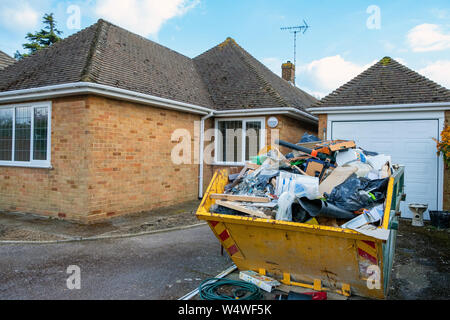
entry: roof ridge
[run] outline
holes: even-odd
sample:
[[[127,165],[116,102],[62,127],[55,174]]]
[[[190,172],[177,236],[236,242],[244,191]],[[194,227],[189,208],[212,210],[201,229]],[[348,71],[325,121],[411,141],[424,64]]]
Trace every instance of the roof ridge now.
[[[235,40],[231,38],[227,38],[226,42],[229,44],[235,45],[235,47],[240,50],[238,50],[239,54],[244,57],[243,61],[251,70],[256,76],[259,81],[263,84],[266,90],[272,97],[280,102],[287,107],[291,107],[289,103],[287,103],[283,97],[277,92],[269,81],[268,81],[263,77],[252,63],[250,59],[250,57],[256,60],[254,57],[239,45],[237,44]]]
[[[0,50],[0,71],[2,71],[9,67],[17,62],[18,61],[4,52]],[[2,63],[3,64],[7,64],[2,68],[1,67]]]
[[[122,31],[139,38],[144,41],[147,42],[151,43],[165,49],[175,53],[188,59],[193,60],[193,58],[191,58],[175,50],[163,45],[158,42],[149,39],[145,37],[118,25],[115,24],[101,18],[97,21],[100,22],[109,27],[114,27],[119,29]]]
[[[91,44],[86,61],[86,63],[80,75],[80,81],[85,82],[96,82],[94,76],[93,77],[95,59],[99,54],[98,50],[99,50],[100,41],[102,34],[102,32],[106,33],[105,28],[107,24],[105,20],[99,19],[97,23],[97,27],[94,38]]]
[[[450,89],[447,88],[434,81],[427,77],[408,67],[404,65],[393,59],[391,60],[398,65],[405,72],[411,73],[411,77],[412,76],[419,78],[417,79],[423,81],[423,85],[424,84],[431,88],[436,89],[443,89],[449,93],[450,93]]]
[[[192,59],[191,59],[193,67],[199,78],[201,80],[200,83],[207,94],[209,100],[211,104],[211,106],[214,106],[214,99],[209,90],[208,91],[208,87],[201,74],[201,72],[199,69],[199,67],[196,60]]]
[[[88,30],[94,26],[92,25],[70,35],[66,38],[61,39],[60,41],[56,42],[49,46],[38,50],[28,56],[25,57],[8,66],[8,67],[1,71],[6,75],[6,71],[10,71],[14,68],[19,68],[24,65],[27,66],[26,71],[21,74],[26,74],[27,78],[31,78],[36,74],[40,72],[39,66],[29,65],[31,62],[42,57],[50,52],[57,50],[68,42],[82,33]],[[13,77],[10,73],[9,77],[11,80],[11,82],[0,83],[0,91],[3,91],[15,85],[24,79],[16,78],[15,74]]]
[[[373,75],[382,73],[387,78],[397,75],[403,81],[407,81],[408,85],[419,85],[425,87],[430,90],[429,97],[433,102],[440,93],[450,96],[450,90],[401,63],[390,57],[386,56],[358,75],[329,94],[316,103],[313,107],[319,107],[325,105],[333,105],[334,102],[338,105],[343,102],[336,102],[340,95],[349,95],[348,90],[354,89],[363,90],[365,86],[373,84]],[[383,70],[390,71],[390,74],[384,73]],[[383,81],[381,77],[379,81]],[[379,96],[382,93],[378,93]]]
[[[0,50],[0,56],[7,59],[11,60],[15,60],[15,59],[6,53]]]
[[[330,97],[334,95],[339,93],[343,89],[349,87],[363,78],[375,68],[381,62],[379,61],[371,66],[367,69],[361,73],[356,76],[352,79],[339,87],[326,96],[317,103],[317,105],[322,103],[322,101],[326,100]]]
[[[193,58],[191,59],[196,60],[201,57],[204,56],[205,56],[211,52],[216,49],[222,49],[226,46],[231,43],[233,43],[238,47],[240,47],[233,38],[229,37],[227,37],[224,41],[220,43],[201,53]]]
[[[270,87],[269,94],[276,95],[273,97],[281,102],[287,107],[295,107],[289,102],[274,88],[273,84],[269,81],[262,75],[260,73],[255,67],[252,62],[259,64],[269,72],[271,73],[287,85],[291,86],[295,90],[299,91],[299,93],[307,95],[316,100],[315,98],[295,85],[293,85],[288,81],[277,75],[249,53],[249,52],[242,47],[232,38],[228,37],[222,44],[230,44],[234,45],[239,49],[241,54],[245,57],[246,61],[250,64],[255,73],[263,83]]]
[[[312,96],[298,87],[294,86],[271,70],[242,47],[232,38],[229,37],[226,40],[208,50],[194,58],[194,60],[205,82],[209,81],[207,87],[215,103],[220,105],[221,108],[231,109],[240,108],[250,108],[257,106],[268,108],[274,107],[283,108],[295,108],[302,110],[317,102],[317,99]],[[240,82],[244,87],[233,87],[233,84],[228,81],[229,76],[237,77],[234,82]],[[242,90],[248,88],[251,92],[242,93]],[[214,90],[221,92],[220,97]],[[239,98],[235,95],[242,95]]]

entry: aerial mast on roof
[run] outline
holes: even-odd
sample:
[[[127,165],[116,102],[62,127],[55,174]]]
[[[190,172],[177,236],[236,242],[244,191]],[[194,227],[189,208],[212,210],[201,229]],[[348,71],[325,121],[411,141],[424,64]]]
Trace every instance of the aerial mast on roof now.
[[[305,20],[303,20],[304,24],[305,25],[300,26],[282,27],[281,30],[286,30],[290,31],[290,33],[294,34],[294,65],[296,68],[296,62],[297,42],[297,34],[300,34],[298,33],[304,34],[310,27]],[[294,73],[294,86],[295,84],[296,76]]]

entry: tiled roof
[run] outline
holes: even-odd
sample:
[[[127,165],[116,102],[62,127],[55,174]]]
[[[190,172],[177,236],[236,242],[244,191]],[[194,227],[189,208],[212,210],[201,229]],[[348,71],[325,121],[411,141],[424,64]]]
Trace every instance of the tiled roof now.
[[[94,25],[73,35],[62,41],[54,44],[49,48],[40,50],[34,54],[21,60],[0,72],[0,91],[7,91],[32,88],[80,81],[87,64],[89,53],[99,25]]]
[[[202,106],[211,106],[209,95],[191,59],[158,44],[109,23],[100,19],[97,23],[45,49],[39,51],[33,55],[18,62],[0,74],[0,91],[7,91],[76,82],[89,82],[111,86],[183,102],[193,103]]]
[[[318,101],[301,90],[293,86],[273,73],[234,42],[229,40],[194,59],[190,58],[100,19],[97,23],[67,38],[20,61],[0,72],[0,92],[77,82],[89,82],[111,86],[174,100],[222,110],[246,108],[291,107],[303,109]]]
[[[215,106],[221,110],[227,110],[253,108],[261,108],[292,107],[300,109],[306,109],[318,101],[315,98],[276,75],[241,47],[233,40],[233,39],[229,38],[226,41],[195,58],[193,58],[201,74],[208,89]]]
[[[13,58],[1,51],[0,52],[0,70],[1,70],[12,64],[13,64],[17,61],[13,59]]]
[[[450,90],[443,87],[401,64],[389,57],[385,57],[377,63],[321,100],[313,107],[325,107],[379,105],[404,104],[442,102],[450,102]]]

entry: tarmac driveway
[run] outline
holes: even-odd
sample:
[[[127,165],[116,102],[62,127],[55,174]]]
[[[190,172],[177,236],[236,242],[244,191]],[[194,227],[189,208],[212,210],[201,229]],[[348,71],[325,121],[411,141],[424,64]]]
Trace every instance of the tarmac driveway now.
[[[23,244],[0,244],[0,300],[7,299],[176,299],[197,288],[202,280],[216,275],[233,264],[227,254],[221,257],[219,243],[207,225],[188,229],[129,238],[39,245]],[[449,299],[450,273],[450,230],[439,231],[429,226],[422,228],[412,227],[410,221],[401,220],[396,248],[389,299]],[[72,265],[79,266],[81,273],[81,289],[68,290],[67,279],[72,275],[67,273],[67,268]]]
[[[227,255],[220,256],[220,245],[208,226],[201,226],[196,228],[130,238],[43,245],[0,245],[0,299],[177,299],[198,286],[202,280],[216,275],[233,264]],[[81,289],[68,290],[67,280],[74,272],[67,273],[67,268],[72,265],[80,267]]]

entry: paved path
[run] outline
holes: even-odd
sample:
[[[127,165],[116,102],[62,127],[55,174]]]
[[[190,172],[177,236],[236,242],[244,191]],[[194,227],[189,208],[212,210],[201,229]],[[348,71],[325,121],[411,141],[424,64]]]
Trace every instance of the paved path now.
[[[220,256],[220,244],[207,225],[196,228],[132,238],[45,245],[0,245],[0,300],[5,299],[176,299],[197,287],[201,280],[214,276],[233,264],[227,255]],[[78,265],[81,270],[81,290],[71,290],[67,288],[66,281],[69,276],[66,269],[71,265]]]

